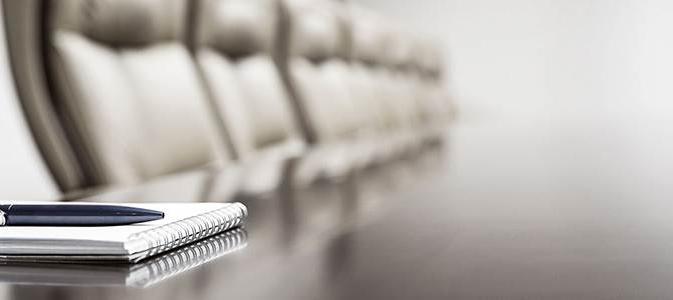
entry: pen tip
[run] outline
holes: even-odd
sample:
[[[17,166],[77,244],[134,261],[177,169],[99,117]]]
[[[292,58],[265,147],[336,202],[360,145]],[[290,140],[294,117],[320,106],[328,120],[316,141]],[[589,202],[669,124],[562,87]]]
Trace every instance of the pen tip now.
[[[165,215],[164,212],[156,211],[148,215],[154,220],[163,219]]]
[[[141,208],[135,208],[134,211],[138,214],[136,215],[144,217],[147,221],[149,221],[163,219],[165,216],[164,212],[156,210],[147,209]]]

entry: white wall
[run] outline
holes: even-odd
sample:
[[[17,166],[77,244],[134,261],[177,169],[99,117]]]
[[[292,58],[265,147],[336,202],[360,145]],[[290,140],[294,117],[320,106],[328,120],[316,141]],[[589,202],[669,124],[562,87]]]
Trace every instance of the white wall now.
[[[2,18],[2,8],[0,4],[0,201],[21,200],[49,200],[56,199],[59,194],[35,146],[17,100],[17,95],[12,80],[10,71],[4,31],[4,22]]]
[[[538,114],[556,110],[589,111],[586,106],[609,110],[617,106],[625,106],[650,104],[667,108],[672,92],[669,84],[673,65],[673,36],[669,33],[673,25],[673,2],[661,0],[420,0],[353,0],[390,16],[395,20],[444,43],[452,88],[458,95],[458,103],[463,117],[489,117],[505,114]]]

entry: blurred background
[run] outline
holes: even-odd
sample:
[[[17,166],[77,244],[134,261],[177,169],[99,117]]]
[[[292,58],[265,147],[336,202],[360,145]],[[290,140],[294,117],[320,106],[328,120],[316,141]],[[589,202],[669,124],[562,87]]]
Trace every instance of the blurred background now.
[[[267,193],[287,177],[299,185],[325,177],[340,177],[355,170],[413,152],[443,139],[445,125],[454,113],[445,72],[442,41],[416,28],[399,23],[367,3],[335,1],[273,0],[134,1],[84,0],[53,1],[32,0],[24,2],[3,1],[1,40],[2,130],[6,143],[0,159],[0,199],[52,200],[85,190],[133,185],[163,176],[192,171],[217,172],[223,168],[241,169],[237,182],[242,193]],[[285,177],[287,165],[296,162],[297,171]]]
[[[669,34],[673,5],[669,1],[646,0],[539,1],[527,0],[496,1],[482,0],[436,0],[414,1],[361,0],[355,2],[389,17],[410,31],[421,33],[442,45],[444,81],[453,96],[459,114],[452,127],[459,169],[475,170],[491,162],[510,172],[517,167],[506,163],[507,153],[528,153],[530,159],[537,159],[537,174],[564,180],[574,176],[596,178],[607,172],[616,176],[610,182],[628,184],[635,179],[663,185],[666,168],[654,169],[640,167],[651,164],[672,164],[660,159],[673,150],[670,141],[673,135],[669,120],[673,93],[668,82],[673,65],[673,37]],[[52,199],[60,195],[36,150],[20,108],[15,89],[11,83],[5,44],[0,49],[0,135],[5,141],[0,148],[0,199]],[[563,168],[563,162],[580,160],[589,164],[585,176]],[[490,155],[465,153],[485,145],[495,145],[503,147]],[[553,157],[535,155],[541,149],[557,152]],[[479,136],[489,135],[489,141],[476,142]],[[509,130],[500,132],[502,122],[510,125]]]
[[[485,188],[499,193],[503,199],[476,201],[474,211],[485,215],[484,207],[508,201],[515,206],[534,205],[523,199],[529,197],[540,201],[556,199],[547,206],[551,213],[559,213],[572,206],[568,203],[574,199],[580,203],[571,214],[594,213],[593,218],[614,213],[621,216],[639,212],[652,219],[658,214],[650,201],[666,201],[672,191],[667,178],[673,164],[669,157],[673,150],[672,102],[673,88],[669,81],[673,67],[673,37],[669,34],[673,12],[673,4],[667,1],[650,0],[640,1],[557,1],[553,0],[471,1],[425,1],[421,4],[409,1],[368,1],[367,3],[444,42],[449,80],[460,114],[451,131],[453,135],[452,174],[446,181],[453,189],[475,193],[471,200],[488,194],[477,192]],[[518,209],[513,208],[502,215],[518,215]]]

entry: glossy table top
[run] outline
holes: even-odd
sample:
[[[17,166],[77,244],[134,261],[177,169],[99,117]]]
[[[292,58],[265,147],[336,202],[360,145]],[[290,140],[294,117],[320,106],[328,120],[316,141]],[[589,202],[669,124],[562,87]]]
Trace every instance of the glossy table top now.
[[[618,131],[590,138],[580,135],[550,137],[550,129],[565,128],[564,120],[548,119],[544,128],[537,127],[539,120],[502,122],[501,127],[487,123],[458,121],[447,137],[445,146],[415,157],[372,169],[335,183],[320,183],[305,189],[283,189],[274,194],[241,200],[249,207],[250,217],[243,245],[207,263],[144,287],[128,283],[136,275],[122,269],[113,274],[92,271],[97,267],[85,267],[84,276],[103,276],[90,283],[39,282],[45,275],[39,271],[0,268],[0,274],[20,270],[22,275],[3,285],[5,297],[15,299],[36,299],[41,296],[62,299],[269,299],[345,299],[548,298],[563,299],[666,298],[673,294],[673,267],[673,221],[669,218],[673,204],[668,197],[672,189],[661,175],[667,164],[634,164],[624,160],[632,157],[614,149],[620,141]],[[197,173],[169,179],[133,189],[101,201],[140,197],[151,199],[232,200],[203,192],[203,176]],[[602,122],[585,120],[588,129]],[[64,267],[63,274],[83,274]],[[217,180],[210,182],[210,190],[218,190]],[[658,144],[649,144],[653,150]]]

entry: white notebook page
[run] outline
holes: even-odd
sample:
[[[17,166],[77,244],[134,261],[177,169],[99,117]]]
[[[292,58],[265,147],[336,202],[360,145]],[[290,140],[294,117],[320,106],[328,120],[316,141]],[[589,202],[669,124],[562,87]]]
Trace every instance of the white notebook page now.
[[[93,255],[97,254],[120,255],[127,254],[123,243],[133,234],[198,215],[216,210],[232,205],[231,203],[120,203],[119,205],[138,207],[161,211],[165,214],[164,219],[130,225],[114,226],[73,227],[67,226],[8,226],[0,227],[0,254],[23,254],[27,253],[36,254],[84,254]],[[99,204],[97,203],[83,203],[70,202],[62,204]]]

